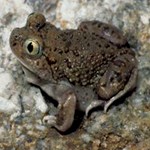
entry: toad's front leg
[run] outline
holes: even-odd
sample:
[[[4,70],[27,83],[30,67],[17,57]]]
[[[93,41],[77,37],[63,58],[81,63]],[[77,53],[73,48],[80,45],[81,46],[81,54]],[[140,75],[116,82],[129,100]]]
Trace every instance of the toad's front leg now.
[[[43,120],[43,121],[48,123],[49,125],[54,127],[61,132],[65,132],[66,131],[71,127],[74,120],[75,111],[76,107],[76,97],[74,93],[71,89],[67,89],[67,90],[60,93],[60,89],[63,88],[63,85],[56,85],[55,87],[55,91],[51,96],[58,101],[58,113],[54,116],[49,115],[44,117]],[[41,87],[46,93],[49,92],[47,88],[48,85],[43,85],[45,86]],[[65,86],[64,88],[66,88]]]
[[[76,107],[76,96],[74,92],[71,87],[67,85],[64,83],[60,83],[54,84],[50,83],[48,84],[44,84],[40,86],[43,91],[47,93],[47,94],[58,102],[58,113],[54,116],[45,116],[43,119],[43,121],[48,123],[50,126],[54,127],[61,132],[64,132],[68,130],[72,125],[73,124]]]
[[[74,120],[75,111],[76,107],[76,96],[73,89],[69,83],[63,82],[53,83],[49,83],[49,81],[42,80],[37,76],[29,70],[27,68],[23,67],[28,83],[29,82],[38,86],[47,94],[58,102],[58,114],[54,115],[56,116],[49,115],[51,116],[45,116],[43,120],[45,122],[54,127],[61,132],[65,132],[66,131],[71,127]]]

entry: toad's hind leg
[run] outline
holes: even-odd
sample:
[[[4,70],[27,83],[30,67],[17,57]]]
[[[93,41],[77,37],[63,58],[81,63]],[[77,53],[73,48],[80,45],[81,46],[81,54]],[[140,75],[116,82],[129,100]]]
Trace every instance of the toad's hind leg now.
[[[100,107],[104,107],[104,112],[106,113],[111,104],[116,101],[116,100],[120,98],[125,94],[130,91],[134,88],[136,84],[137,72],[137,68],[135,68],[134,70],[133,68],[132,74],[128,82],[122,91],[121,91],[116,95],[114,96],[108,101],[107,102],[103,100],[93,100],[90,105],[86,108],[86,115],[87,117],[89,113],[93,108]]]
[[[113,96],[108,102],[107,101],[104,107],[104,112],[108,112],[107,111],[110,105],[118,99],[120,98],[128,92],[135,88],[136,83],[137,79],[136,81],[137,77],[137,68],[135,68],[132,70],[131,77],[130,77],[128,82],[125,86],[124,89],[120,91],[117,95]]]
[[[93,100],[90,105],[86,108],[85,113],[86,117],[88,117],[89,113],[93,108],[99,107],[101,107],[99,106],[104,107],[105,103],[105,101],[101,100]]]
[[[27,81],[38,86],[47,94],[58,102],[58,112],[55,116],[49,115],[51,116],[45,116],[43,120],[45,122],[59,130],[60,132],[64,132],[68,130],[72,125],[73,124],[76,107],[76,97],[75,93],[70,84],[69,84],[65,82],[51,83],[40,78],[35,74],[29,70],[27,68],[23,67],[24,72],[26,75]]]

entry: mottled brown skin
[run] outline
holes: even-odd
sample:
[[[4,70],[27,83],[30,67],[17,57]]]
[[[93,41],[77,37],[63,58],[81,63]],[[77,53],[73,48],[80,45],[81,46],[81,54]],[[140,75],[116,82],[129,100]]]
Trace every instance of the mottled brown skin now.
[[[70,128],[73,122],[76,109],[80,109],[86,112],[86,116],[90,110],[98,106],[103,106],[105,112],[112,103],[134,88],[135,86],[137,74],[137,63],[134,52],[130,49],[127,41],[120,30],[111,25],[97,21],[88,21],[82,22],[76,30],[60,30],[45,20],[45,18],[42,14],[34,13],[29,16],[25,27],[13,29],[10,38],[10,45],[13,52],[17,57],[22,65],[27,78],[27,81],[36,85],[37,85],[51,97],[55,99],[58,103],[59,113],[55,116],[47,116],[43,119],[60,131],[64,132]]]

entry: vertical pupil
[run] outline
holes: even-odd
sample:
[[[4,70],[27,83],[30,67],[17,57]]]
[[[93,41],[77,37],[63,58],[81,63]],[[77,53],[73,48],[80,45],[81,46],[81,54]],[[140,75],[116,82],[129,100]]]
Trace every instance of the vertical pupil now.
[[[27,47],[28,50],[31,54],[33,50],[33,46],[32,42],[30,42]]]

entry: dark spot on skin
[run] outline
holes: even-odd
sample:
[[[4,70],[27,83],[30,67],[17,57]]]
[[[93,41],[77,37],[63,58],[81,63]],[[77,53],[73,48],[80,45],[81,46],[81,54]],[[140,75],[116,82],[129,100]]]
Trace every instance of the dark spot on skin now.
[[[86,25],[83,26],[83,27],[86,31],[88,29]]]
[[[94,37],[92,37],[92,41],[96,40],[96,38]]]
[[[99,46],[98,44],[99,48],[103,47],[99,44]]]
[[[109,31],[109,27],[104,26],[104,29],[103,29],[107,34]]]
[[[90,45],[90,43],[87,43],[88,48]]]
[[[86,35],[85,37],[84,35],[84,39],[87,39]]]
[[[67,53],[69,52],[69,47],[65,47],[64,52]]]
[[[68,59],[64,61],[66,62],[68,68],[71,68],[71,61],[70,63]]]
[[[95,35],[97,33],[93,32],[92,31],[92,35]]]
[[[75,56],[79,56],[79,54],[77,50],[74,50],[73,53]]]
[[[86,91],[85,95],[88,96],[88,93]]]
[[[54,48],[54,52],[58,51],[57,50],[57,48]]]
[[[111,46],[108,44],[106,44],[105,47],[108,48]]]
[[[113,30],[111,30],[111,34],[114,35],[115,33],[115,31]]]
[[[99,23],[98,26],[98,28],[101,28],[101,23]]]
[[[57,51],[60,55],[61,54],[63,53],[62,49],[57,49]]]
[[[40,64],[40,62],[38,61],[36,61],[36,65],[39,66]]]
[[[92,25],[96,25],[98,22],[97,21],[93,21],[92,24]]]
[[[65,38],[62,39],[64,43],[66,41],[68,40]]]
[[[14,44],[13,42],[13,46],[16,46],[17,45],[16,41]]]
[[[18,37],[18,35],[15,35],[15,39],[19,38]]]

